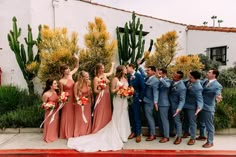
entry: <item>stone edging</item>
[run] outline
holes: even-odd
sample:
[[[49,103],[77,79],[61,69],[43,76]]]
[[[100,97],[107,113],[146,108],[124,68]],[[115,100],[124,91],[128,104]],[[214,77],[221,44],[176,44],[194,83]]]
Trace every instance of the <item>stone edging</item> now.
[[[4,129],[0,129],[0,134],[10,134],[25,133],[42,133],[43,131],[43,129],[41,128],[6,128]],[[236,128],[230,128],[226,129],[216,130],[215,134],[218,135],[236,135]],[[147,135],[148,131],[148,128],[146,127],[142,127],[142,133],[143,135]],[[198,130],[197,133],[199,132]],[[157,129],[158,131],[158,128]]]

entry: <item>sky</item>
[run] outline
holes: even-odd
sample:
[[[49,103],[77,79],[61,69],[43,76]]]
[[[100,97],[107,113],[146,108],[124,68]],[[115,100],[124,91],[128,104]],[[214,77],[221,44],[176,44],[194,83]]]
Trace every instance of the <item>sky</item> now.
[[[215,21],[215,26],[219,26],[217,20],[224,20],[220,23],[220,27],[236,27],[236,0],[92,0],[92,2],[102,4],[113,7],[123,9],[129,11],[134,11],[141,14],[147,15],[158,18],[175,22],[191,25],[195,25],[202,26],[204,21],[208,22],[207,26],[213,26],[213,20],[210,18],[213,16],[217,16],[216,23]]]

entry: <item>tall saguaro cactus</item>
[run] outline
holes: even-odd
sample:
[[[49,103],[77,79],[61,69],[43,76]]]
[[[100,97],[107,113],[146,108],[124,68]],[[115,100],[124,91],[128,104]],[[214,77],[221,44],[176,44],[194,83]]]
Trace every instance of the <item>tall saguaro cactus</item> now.
[[[33,78],[38,75],[37,74],[39,65],[39,54],[38,50],[35,56],[33,51],[34,45],[38,45],[38,44],[41,40],[40,34],[41,26],[39,26],[39,32],[38,36],[36,40],[33,39],[32,31],[30,25],[28,25],[28,34],[27,38],[24,38],[25,42],[27,46],[27,50],[25,50],[24,44],[20,43],[18,39],[21,35],[21,28],[18,28],[17,24],[17,20],[16,17],[13,17],[12,22],[13,20],[13,30],[10,30],[9,34],[8,32],[8,37],[9,45],[11,49],[14,53],[18,64],[22,72],[23,76],[27,83],[28,89],[30,94],[34,93],[34,87]]]
[[[129,23],[126,23],[124,27],[124,33],[121,39],[121,33],[119,32],[119,28],[117,27],[116,31],[117,35],[118,47],[118,52],[119,56],[120,64],[125,64],[128,62],[135,64],[138,58],[142,58],[144,50],[145,39],[144,41],[142,33],[143,31],[143,26],[144,25],[140,24],[140,17],[136,22],[136,16],[134,12],[132,14],[132,21],[129,21]]]

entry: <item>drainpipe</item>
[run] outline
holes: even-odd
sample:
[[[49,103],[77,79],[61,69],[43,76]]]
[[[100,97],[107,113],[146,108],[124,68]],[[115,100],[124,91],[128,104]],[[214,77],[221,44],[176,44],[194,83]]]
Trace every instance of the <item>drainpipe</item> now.
[[[59,3],[60,0],[52,0],[53,14],[53,28],[57,27],[56,26],[55,22],[56,24],[55,20],[56,22],[56,17],[55,8],[58,7]]]
[[[187,56],[189,52],[188,51],[188,42],[189,44],[188,39],[188,28],[187,25],[185,30],[186,34],[186,54]]]

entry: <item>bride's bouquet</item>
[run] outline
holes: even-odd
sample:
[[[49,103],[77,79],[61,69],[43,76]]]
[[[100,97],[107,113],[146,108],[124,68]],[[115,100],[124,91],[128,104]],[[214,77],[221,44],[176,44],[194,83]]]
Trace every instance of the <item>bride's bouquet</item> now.
[[[115,94],[116,95],[120,96],[122,98],[128,98],[133,96],[134,92],[134,88],[132,86],[126,87],[128,86],[120,86],[118,87],[117,88]]]
[[[50,101],[46,103],[44,102],[41,106],[41,108],[45,110],[54,110],[55,106],[55,102]]]
[[[96,87],[100,90],[104,90],[105,89],[107,85],[106,86],[106,81],[104,80],[102,80],[98,82],[98,87]]]
[[[84,111],[84,106],[87,105],[88,105],[88,97],[87,99],[84,95],[83,97],[79,97],[79,99],[77,96],[76,100],[78,105],[81,106],[82,116],[83,121],[86,123],[88,123],[88,122],[85,116]]]

